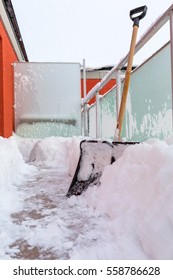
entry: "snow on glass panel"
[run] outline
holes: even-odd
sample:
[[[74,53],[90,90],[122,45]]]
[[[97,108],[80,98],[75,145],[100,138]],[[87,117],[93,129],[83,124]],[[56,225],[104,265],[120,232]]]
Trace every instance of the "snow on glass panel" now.
[[[81,125],[80,88],[80,64],[76,63],[15,63],[14,67],[15,91],[15,121],[16,133],[22,136],[27,137],[63,136],[80,135]]]

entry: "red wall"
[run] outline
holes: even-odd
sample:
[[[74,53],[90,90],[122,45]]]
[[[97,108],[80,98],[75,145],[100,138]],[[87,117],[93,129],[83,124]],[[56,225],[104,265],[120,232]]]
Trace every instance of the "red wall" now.
[[[13,109],[14,99],[13,78],[13,69],[11,64],[15,61],[17,61],[18,60],[14,50],[10,41],[3,25],[1,21],[0,22],[0,136],[7,137],[11,136],[14,129],[14,113]]]
[[[99,92],[100,95],[102,95],[106,93],[108,91],[114,86],[115,86],[116,82],[115,79],[113,79],[109,81]],[[86,79],[86,88],[87,94],[99,81],[100,83],[101,79]],[[83,79],[81,79],[81,86],[82,98],[84,97],[83,88]],[[88,102],[90,105],[95,102],[95,97],[93,98]]]

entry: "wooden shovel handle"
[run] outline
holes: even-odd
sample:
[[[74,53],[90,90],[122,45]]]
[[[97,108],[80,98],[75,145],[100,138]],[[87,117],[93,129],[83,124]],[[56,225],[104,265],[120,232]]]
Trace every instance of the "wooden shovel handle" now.
[[[126,105],[126,102],[129,88],[131,72],[133,63],[133,59],[134,55],[136,42],[137,36],[138,27],[139,26],[135,25],[133,26],[133,30],[131,42],[129,55],[128,60],[127,68],[125,77],[123,90],[122,95],[121,103],[119,113],[117,124],[117,126],[116,128],[118,132],[119,137],[119,141],[121,137],[122,128],[124,117]]]

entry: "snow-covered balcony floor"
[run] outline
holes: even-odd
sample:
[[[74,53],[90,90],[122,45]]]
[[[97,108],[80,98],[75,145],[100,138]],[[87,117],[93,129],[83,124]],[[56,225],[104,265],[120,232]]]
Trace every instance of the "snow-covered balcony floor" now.
[[[41,168],[33,175],[28,177],[24,183],[19,187],[21,195],[24,193],[24,208],[18,212],[12,213],[11,216],[14,226],[18,228],[18,233],[15,239],[9,246],[9,252],[12,258],[19,259],[68,259],[72,257],[73,253],[73,247],[81,249],[84,246],[88,247],[94,245],[99,239],[102,231],[101,227],[103,218],[98,219],[98,215],[94,215],[83,205],[77,205],[74,197],[71,199],[67,199],[65,195],[70,183],[71,177],[61,169],[52,169]]]

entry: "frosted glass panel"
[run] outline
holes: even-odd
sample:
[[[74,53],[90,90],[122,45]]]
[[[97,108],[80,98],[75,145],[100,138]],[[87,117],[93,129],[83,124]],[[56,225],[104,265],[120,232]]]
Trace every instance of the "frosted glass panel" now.
[[[100,104],[100,128],[101,136],[107,138],[113,139],[114,134],[116,126],[116,116],[115,112],[116,104],[116,88],[114,87],[113,89],[108,92],[108,93],[101,97],[99,102]],[[94,104],[89,110],[89,134],[90,136],[95,138],[96,136],[96,109]]]
[[[80,64],[76,63],[15,63],[14,68],[15,92],[15,128],[17,133],[23,136],[30,137],[28,136],[42,137],[54,135],[64,136],[81,135],[81,109],[80,102],[81,104],[80,77]]]
[[[172,104],[171,81],[170,49],[170,45],[168,43],[164,48],[159,51],[155,56],[150,59],[135,71],[132,75],[130,86],[130,94],[127,103],[126,117],[124,125],[124,135],[130,140],[144,140],[152,137],[162,139],[168,136],[172,133]]]
[[[107,138],[113,139],[116,127],[116,89],[115,87],[100,99],[100,107],[101,117],[100,115],[101,121],[101,135]]]

